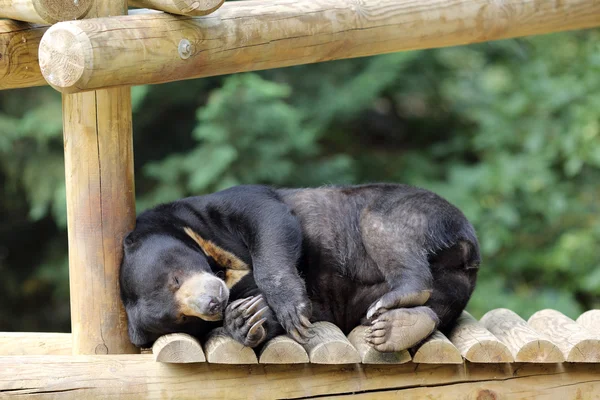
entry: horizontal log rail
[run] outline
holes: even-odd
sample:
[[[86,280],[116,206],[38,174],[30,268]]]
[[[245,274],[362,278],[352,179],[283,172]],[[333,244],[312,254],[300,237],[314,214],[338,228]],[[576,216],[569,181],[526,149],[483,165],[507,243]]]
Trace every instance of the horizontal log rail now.
[[[27,23],[10,20],[0,20],[0,90],[48,85],[46,81],[41,74],[38,59],[38,49],[41,38],[48,28],[48,26]]]
[[[223,4],[224,0],[129,0],[129,5],[135,7],[165,11],[173,14],[195,16],[201,16],[209,14],[215,11]]]
[[[423,0],[250,0],[238,2],[227,2],[214,13],[203,17],[184,17],[155,12],[124,16],[57,23],[42,38],[39,55],[41,70],[47,81],[59,91],[70,93],[123,85],[149,84],[250,71],[409,50],[450,46],[569,30],[589,28],[600,25],[600,2],[588,0],[553,1],[543,0]]]

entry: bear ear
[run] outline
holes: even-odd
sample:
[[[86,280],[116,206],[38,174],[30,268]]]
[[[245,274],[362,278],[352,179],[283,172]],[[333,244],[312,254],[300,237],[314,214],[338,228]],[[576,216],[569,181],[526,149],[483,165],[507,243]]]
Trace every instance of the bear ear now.
[[[128,324],[128,334],[131,342],[137,347],[142,347],[149,346],[151,341],[150,337],[144,330],[140,328],[139,317],[137,309],[134,307],[127,310]]]

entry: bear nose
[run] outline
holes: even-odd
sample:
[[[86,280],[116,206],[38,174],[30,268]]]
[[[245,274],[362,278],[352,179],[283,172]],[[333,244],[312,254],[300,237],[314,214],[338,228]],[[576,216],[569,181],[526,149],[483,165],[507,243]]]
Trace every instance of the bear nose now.
[[[212,296],[208,304],[208,309],[211,314],[216,314],[222,312],[224,309],[224,303],[222,300]]]

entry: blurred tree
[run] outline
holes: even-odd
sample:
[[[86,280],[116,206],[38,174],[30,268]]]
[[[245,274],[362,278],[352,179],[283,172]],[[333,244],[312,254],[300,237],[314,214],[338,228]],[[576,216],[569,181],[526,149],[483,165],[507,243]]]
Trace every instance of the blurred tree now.
[[[139,210],[180,197],[213,191],[241,183],[267,183],[290,187],[391,180],[431,188],[459,206],[474,224],[480,237],[484,258],[479,283],[468,309],[477,316],[494,307],[508,307],[527,317],[539,308],[552,307],[574,317],[585,308],[600,307],[600,254],[595,250],[600,241],[600,113],[600,30],[594,30],[452,48],[395,54],[159,85],[133,88],[136,177]],[[68,293],[60,95],[47,87],[0,92],[0,260],[0,330],[69,330]]]

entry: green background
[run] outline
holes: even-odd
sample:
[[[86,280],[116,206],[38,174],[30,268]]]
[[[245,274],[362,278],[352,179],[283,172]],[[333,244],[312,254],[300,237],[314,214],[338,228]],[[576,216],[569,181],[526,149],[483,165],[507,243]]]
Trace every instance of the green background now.
[[[409,183],[432,189],[460,207],[478,230],[483,258],[479,282],[468,308],[477,318],[491,308],[508,307],[526,318],[541,308],[555,308],[574,318],[588,308],[600,308],[600,29],[451,48],[409,52],[159,85],[133,87],[136,184],[138,212],[159,202],[210,192],[241,183],[266,183],[284,186],[312,186],[324,184],[383,181]],[[0,331],[70,331],[65,200],[60,94],[47,87],[0,92]]]

